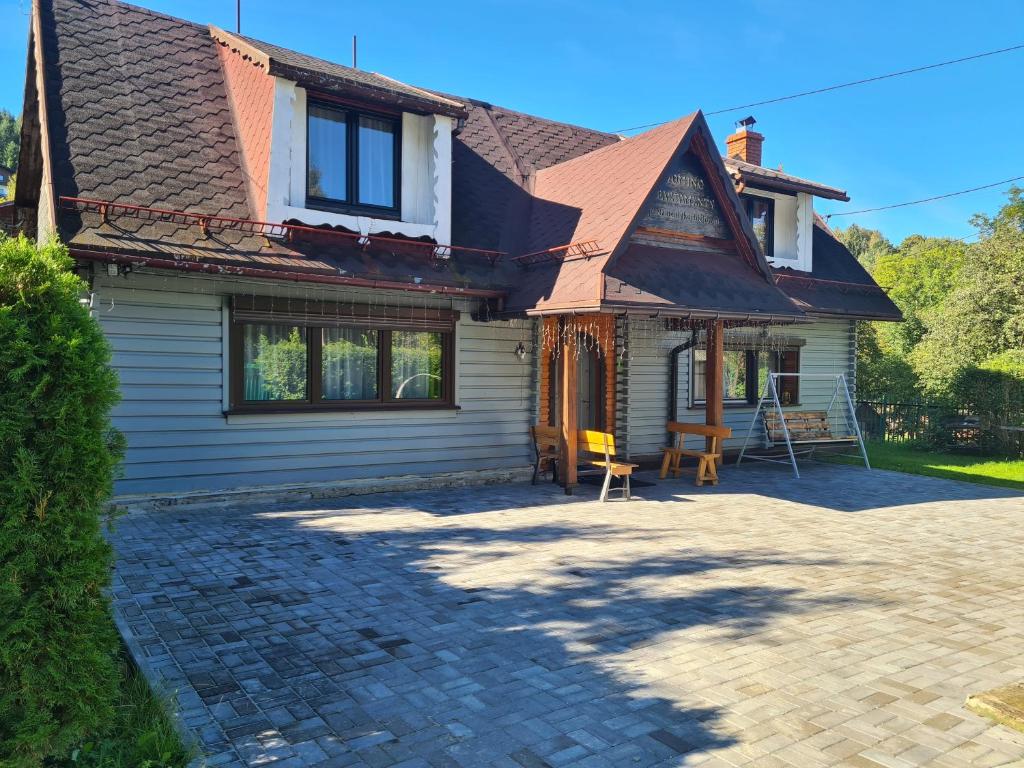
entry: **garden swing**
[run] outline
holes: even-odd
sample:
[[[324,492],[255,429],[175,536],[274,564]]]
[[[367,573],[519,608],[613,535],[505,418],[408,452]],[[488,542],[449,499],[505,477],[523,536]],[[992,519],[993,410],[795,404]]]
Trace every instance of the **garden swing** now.
[[[849,445],[856,445],[867,469],[870,465],[845,374],[806,374],[769,372],[748,432],[736,463],[740,464],[744,458],[772,463],[791,464],[796,479],[800,477],[796,455],[812,457],[816,448]],[[823,411],[784,411],[779,396],[778,380],[783,377],[793,377],[799,380],[825,380],[834,382],[833,392],[827,409]],[[785,453],[746,453],[749,443],[759,422],[763,430],[763,448],[769,450],[785,444]]]

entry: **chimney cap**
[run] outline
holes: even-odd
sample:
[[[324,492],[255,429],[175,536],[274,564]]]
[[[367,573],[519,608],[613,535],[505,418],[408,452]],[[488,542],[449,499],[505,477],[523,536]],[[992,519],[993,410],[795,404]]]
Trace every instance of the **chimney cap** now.
[[[742,130],[751,130],[756,123],[756,119],[751,115],[740,120],[736,121],[736,125],[737,129]]]

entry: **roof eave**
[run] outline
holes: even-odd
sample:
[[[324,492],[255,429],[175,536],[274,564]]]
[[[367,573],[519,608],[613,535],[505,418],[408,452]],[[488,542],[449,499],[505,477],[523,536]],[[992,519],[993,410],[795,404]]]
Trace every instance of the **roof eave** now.
[[[808,308],[804,313],[809,317],[819,319],[834,319],[838,318],[842,319],[864,321],[899,322],[903,322],[904,318],[901,312],[894,315],[890,314],[876,313],[863,313],[846,311],[838,309]]]
[[[617,302],[603,302],[600,309],[603,312],[651,317],[664,317],[738,321],[756,323],[772,322],[796,323],[808,321],[807,314],[799,310],[792,312],[766,312],[689,307],[678,305],[654,305],[641,303]]]
[[[421,114],[436,114],[463,120],[468,117],[468,109],[394,92],[308,69],[283,64],[271,58],[268,69],[270,75],[293,81],[303,88],[353,98],[373,104]]]
[[[313,70],[282,63],[253,43],[214,25],[209,25],[209,32],[215,40],[236,50],[264,67],[269,75],[293,81],[303,87],[335,93],[339,95],[353,97],[381,106],[398,107],[408,111],[424,114],[436,114],[462,119],[468,118],[468,108],[459,102],[441,97],[433,97],[424,90],[422,99],[407,93],[401,93]],[[413,86],[401,84],[407,88],[418,90]]]
[[[773,178],[749,173],[736,169],[733,173],[733,178],[743,183],[746,187],[764,189],[769,191],[796,192],[803,192],[820,198],[848,202],[850,198],[845,191],[817,185]]]

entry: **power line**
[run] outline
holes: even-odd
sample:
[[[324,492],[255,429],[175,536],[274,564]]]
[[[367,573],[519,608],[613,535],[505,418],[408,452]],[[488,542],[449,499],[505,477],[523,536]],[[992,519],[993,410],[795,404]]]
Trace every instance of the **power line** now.
[[[1024,179],[1024,176],[1018,176],[1009,179],[964,190],[912,201],[882,206],[854,211],[846,211],[827,214],[823,217],[827,220],[833,217],[846,216],[909,206],[935,201],[974,192],[999,186],[1019,180]]]
[[[938,68],[1014,51],[1024,49],[1024,44],[1018,44],[1010,47],[989,51],[955,59],[867,78],[806,91],[798,93],[726,108],[704,113],[707,117],[729,112],[748,109],[754,107],[772,104],[864,84]],[[614,133],[622,133],[654,127],[671,121],[666,120],[618,130]]]

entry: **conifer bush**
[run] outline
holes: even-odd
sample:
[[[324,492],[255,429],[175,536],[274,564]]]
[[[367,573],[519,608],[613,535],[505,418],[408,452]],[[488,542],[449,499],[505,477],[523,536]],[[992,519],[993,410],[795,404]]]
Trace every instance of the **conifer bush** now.
[[[0,766],[38,766],[49,758],[62,756],[113,718],[113,701],[118,692],[117,639],[105,590],[110,582],[112,551],[102,535],[102,527],[123,440],[112,428],[107,415],[118,398],[116,376],[110,366],[110,350],[96,322],[79,300],[86,287],[71,271],[71,260],[61,245],[38,247],[24,238],[0,238],[0,575]]]

